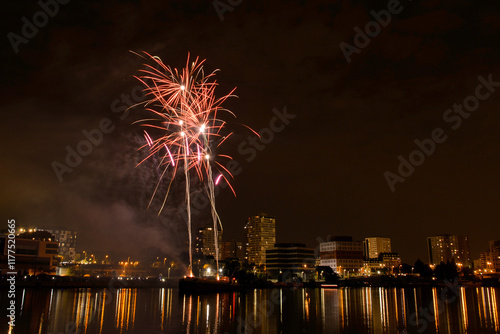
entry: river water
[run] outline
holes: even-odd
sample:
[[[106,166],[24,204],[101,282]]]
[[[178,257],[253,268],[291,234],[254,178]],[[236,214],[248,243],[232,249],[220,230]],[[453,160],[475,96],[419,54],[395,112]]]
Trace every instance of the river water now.
[[[1,322],[0,333],[38,333],[42,334],[81,333],[214,333],[247,333],[251,334],[268,333],[500,333],[499,312],[500,288],[383,288],[367,287],[361,288],[318,289],[295,288],[277,289],[256,289],[241,293],[225,293],[197,296],[181,295],[178,289],[55,289],[18,289],[16,298],[17,306],[16,327],[9,327],[5,316]],[[2,290],[0,300],[0,306],[5,315],[8,301],[6,291]]]

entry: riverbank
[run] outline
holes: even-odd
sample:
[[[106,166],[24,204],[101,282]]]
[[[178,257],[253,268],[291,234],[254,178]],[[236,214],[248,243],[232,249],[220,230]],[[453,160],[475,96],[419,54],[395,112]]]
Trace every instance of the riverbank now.
[[[161,278],[133,278],[111,277],[88,277],[66,276],[44,275],[40,275],[36,276],[27,276],[16,279],[16,288],[103,288],[110,288],[114,289],[127,288],[174,288],[178,287],[179,278]],[[4,288],[9,286],[9,282],[6,280],[8,276],[2,276],[0,280],[0,288]]]

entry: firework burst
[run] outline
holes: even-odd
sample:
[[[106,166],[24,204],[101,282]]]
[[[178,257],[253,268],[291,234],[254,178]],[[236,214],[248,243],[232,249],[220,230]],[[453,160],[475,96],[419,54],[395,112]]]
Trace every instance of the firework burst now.
[[[191,63],[189,53],[185,67],[179,70],[165,65],[159,57],[144,53],[142,57],[148,60],[151,64],[146,63],[136,78],[145,86],[144,91],[146,96],[145,109],[152,117],[137,121],[144,129],[145,144],[139,150],[147,150],[147,155],[138,165],[155,156],[160,156],[161,176],[149,203],[150,206],[161,182],[168,182],[168,188],[158,214],[160,214],[166,202],[173,181],[178,173],[183,173],[185,181],[185,195],[189,243],[189,275],[192,276],[192,242],[191,219],[191,174],[195,175],[202,185],[209,199],[214,227],[215,255],[217,266],[217,278],[219,273],[218,258],[218,229],[222,227],[215,205],[214,187],[221,182],[226,182],[234,193],[229,181],[232,175],[218,160],[219,158],[232,159],[226,155],[215,155],[214,150],[233,134],[224,135],[226,122],[217,117],[221,111],[234,115],[229,110],[222,108],[223,102],[233,94],[234,90],[220,98],[215,97],[216,86],[215,71],[205,76],[203,65],[204,61],[197,58]]]

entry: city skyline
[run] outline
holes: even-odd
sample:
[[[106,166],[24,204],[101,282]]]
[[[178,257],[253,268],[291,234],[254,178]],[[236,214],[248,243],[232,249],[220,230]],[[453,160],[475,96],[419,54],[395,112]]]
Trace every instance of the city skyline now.
[[[246,236],[240,240],[229,237],[225,237],[219,232],[219,260],[235,258],[259,265],[264,265],[266,251],[279,245],[301,245],[312,248],[318,256],[317,260],[321,260],[322,244],[329,244],[333,241],[348,241],[362,248],[359,258],[366,262],[372,260],[376,262],[383,259],[379,255],[392,257],[397,256],[401,263],[412,264],[419,260],[430,265],[435,266],[442,262],[446,263],[453,260],[460,267],[489,268],[494,269],[500,265],[499,240],[489,240],[487,245],[483,246],[476,257],[471,256],[471,252],[467,236],[461,236],[446,234],[426,237],[427,258],[401,258],[399,252],[391,248],[391,238],[382,235],[361,238],[361,240],[354,239],[350,236],[334,236],[330,235],[324,240],[318,240],[317,244],[309,245],[300,240],[296,240],[292,242],[279,240],[272,237],[276,232],[274,227],[276,223],[275,217],[264,212],[256,215],[249,217],[243,230]],[[53,228],[33,226],[18,226],[16,230],[18,234],[27,232],[46,231],[54,235],[54,240],[59,242],[59,253],[63,262],[68,262],[67,256],[71,252],[71,258],[69,262],[75,262],[75,255],[85,253],[100,253],[108,258],[108,253],[113,253],[112,249],[97,251],[82,246],[76,247],[76,237],[78,231],[67,231],[60,227]],[[204,225],[197,229],[193,236],[193,254],[199,259],[209,257],[215,257],[214,234],[210,225]],[[126,253],[114,254],[115,259],[126,257],[141,258],[141,254]],[[274,240],[274,242],[266,242],[248,247],[252,238]],[[257,252],[250,259],[249,254],[261,248],[261,244],[266,244],[263,253]],[[181,256],[173,256],[178,261],[186,261]],[[271,224],[264,223],[269,219],[273,220]],[[256,261],[260,257],[262,262]],[[188,255],[186,250],[184,257]],[[150,251],[149,256],[153,255]]]

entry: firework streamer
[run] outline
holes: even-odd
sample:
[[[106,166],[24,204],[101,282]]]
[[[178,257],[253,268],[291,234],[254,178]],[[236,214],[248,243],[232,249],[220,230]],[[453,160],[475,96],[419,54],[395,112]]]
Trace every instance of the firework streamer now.
[[[188,150],[187,141],[186,142],[186,146],[184,150],[184,163],[185,185],[185,189],[187,213],[188,221],[187,223],[188,229],[189,255],[189,275],[192,276],[192,234],[191,215],[190,192],[190,184],[188,164],[187,154]]]
[[[219,226],[218,221],[219,223],[218,215],[215,208],[215,200],[214,183],[212,177],[212,171],[210,167],[208,169],[209,174],[208,183],[208,196],[210,200],[211,204],[211,214],[213,222],[214,230],[214,235],[216,266],[217,273],[216,276],[219,280],[219,253],[218,234]],[[222,232],[222,224],[220,224],[221,230]]]

